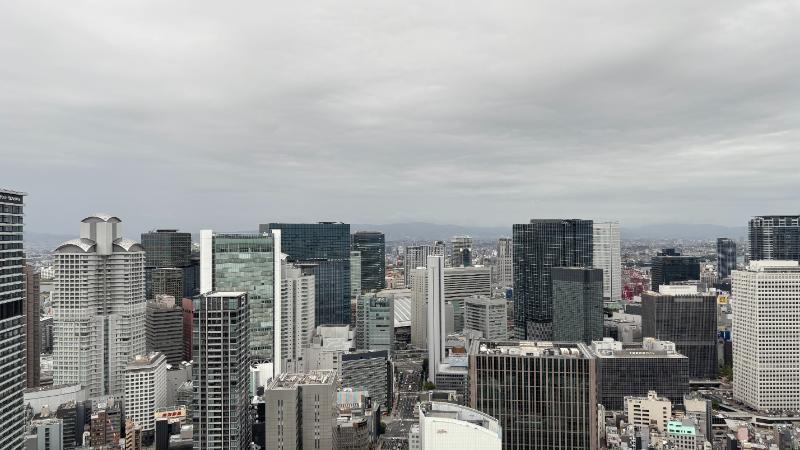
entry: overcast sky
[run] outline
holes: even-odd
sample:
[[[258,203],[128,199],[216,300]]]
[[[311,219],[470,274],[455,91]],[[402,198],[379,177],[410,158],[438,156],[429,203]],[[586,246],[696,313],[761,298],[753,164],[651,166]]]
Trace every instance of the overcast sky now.
[[[23,1],[0,3],[0,186],[27,191],[27,230],[76,234],[79,220],[94,211],[120,215],[130,234],[150,228],[248,230],[261,222],[339,220],[362,224],[420,221],[466,225],[506,225],[536,217],[618,218],[624,226],[652,223],[710,223],[742,226],[749,215],[775,212],[800,213],[800,3],[737,1],[502,1],[260,1],[246,2],[150,1]]]

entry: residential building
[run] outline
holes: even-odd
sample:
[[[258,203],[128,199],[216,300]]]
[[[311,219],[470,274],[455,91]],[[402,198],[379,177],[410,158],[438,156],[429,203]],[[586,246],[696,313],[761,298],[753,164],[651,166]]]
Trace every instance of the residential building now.
[[[700,280],[700,273],[699,258],[691,256],[685,256],[671,248],[664,249],[651,259],[651,285],[653,291],[658,292],[660,285],[669,285],[676,282],[681,282],[695,280]]]
[[[25,320],[23,326],[23,331],[25,338],[25,379],[27,388],[37,387],[40,383],[40,356],[42,352],[40,288],[40,274],[34,270],[34,267],[26,263],[23,269],[25,282],[24,311]]]
[[[250,340],[250,309],[246,292],[206,292],[193,300],[193,349],[194,363],[192,369],[194,391],[193,412],[194,449],[250,449],[251,431],[249,384],[251,353],[248,344]]]
[[[426,317],[427,321],[428,376],[430,381],[434,382],[439,369],[439,365],[444,361],[445,354],[446,320],[445,306],[444,263],[444,258],[440,256],[429,256],[427,262],[427,292],[428,305]]]
[[[150,269],[151,285],[150,295],[148,295],[148,299],[152,299],[162,295],[167,295],[172,297],[178,305],[183,297],[184,291],[184,276],[183,269],[179,268],[154,268]]]
[[[125,450],[142,450],[142,436],[144,431],[140,425],[129,419],[125,421]]]
[[[411,343],[415,348],[422,349],[427,347],[427,316],[428,302],[427,298],[428,292],[428,276],[427,269],[423,267],[421,268],[411,269],[409,286],[411,291]]]
[[[256,233],[216,233],[211,230],[201,230],[200,238],[201,286],[201,293],[212,291],[242,291],[248,294],[250,329],[250,347],[251,359],[254,364],[267,362],[280,363],[281,358],[276,354],[281,350],[280,339],[282,334],[280,330],[281,304],[275,301],[276,293],[281,292],[281,231]]]
[[[284,261],[281,273],[282,277],[281,292],[282,330],[281,347],[282,361],[280,365],[280,372],[301,373],[306,370],[304,357],[306,350],[310,345],[313,337],[315,326],[315,295],[314,264],[292,264]]]
[[[471,408],[450,403],[425,401],[418,404],[419,427],[412,428],[418,433],[418,439],[409,438],[409,442],[418,442],[418,446],[409,447],[409,450],[447,450],[451,449],[470,450],[500,450],[502,446],[502,431],[500,425],[496,419],[486,414]]]
[[[492,298],[485,296],[476,296],[468,297],[464,302],[464,310],[465,320],[464,329],[467,330],[479,331],[483,338],[491,340],[508,340],[507,312],[507,301],[503,298]]]
[[[658,293],[650,291],[642,294],[642,337],[651,337],[661,340],[674,342],[678,352],[689,357],[689,379],[716,379],[718,372],[717,353],[717,294],[699,294],[695,286],[661,286]]]
[[[800,261],[800,215],[773,215],[771,216],[755,216],[749,222],[748,230],[749,246],[749,261],[768,260],[789,260]]]
[[[683,397],[690,391],[689,380],[689,359],[676,351],[675,343],[647,338],[640,344],[624,344],[609,338],[605,338],[601,341],[592,342],[591,350],[597,360],[598,378],[597,377],[598,402],[610,411],[622,411],[625,406],[624,401],[625,397],[645,397],[651,391],[655,391],[675,405],[683,405]]]
[[[672,416],[672,404],[670,400],[666,398],[659,397],[656,391],[649,391],[645,397],[625,397],[625,412],[628,424],[647,427],[654,425],[661,433],[665,432],[667,424]]]
[[[477,340],[472,342],[469,352],[469,399],[471,407],[497,419],[502,431],[502,449],[507,450],[599,449],[596,381],[596,359],[583,343],[521,342],[501,342]]]
[[[287,262],[310,262],[315,264],[315,325],[326,324],[351,324],[350,303],[351,290],[350,285],[350,224],[327,222],[320,222],[315,224],[301,224],[279,223],[262,224],[259,228],[261,232],[281,230],[282,236],[282,251],[287,254]]]
[[[722,280],[730,277],[732,271],[736,269],[737,259],[737,252],[736,243],[734,240],[727,238],[717,238],[717,271],[718,279]]]
[[[126,418],[133,421],[144,432],[153,435],[155,431],[155,413],[157,409],[166,406],[167,388],[166,382],[167,362],[166,358],[162,353],[156,352],[145,355],[136,355],[128,364],[126,368],[125,403],[125,414]]]
[[[362,270],[361,265],[362,263],[360,251],[350,251],[350,279],[351,299],[354,299],[361,295],[362,290],[361,283],[361,274]]]
[[[497,263],[498,275],[497,282],[502,287],[509,287],[513,286],[513,241],[509,238],[501,238],[498,240],[497,251]]]
[[[393,350],[394,335],[393,331],[394,319],[393,297],[389,295],[381,295],[374,293],[368,293],[359,296],[358,300],[356,326],[356,348],[360,350],[384,350],[389,351]]]
[[[603,270],[598,268],[580,267],[556,267],[551,269],[551,273],[553,300],[553,339],[557,341],[574,342],[581,341],[587,344],[603,338]]]
[[[360,284],[363,292],[377,291],[386,288],[385,277],[385,263],[386,259],[385,250],[385,236],[382,232],[368,231],[359,231],[352,234],[352,250],[361,252],[361,275]]]
[[[593,224],[593,267],[602,269],[603,273],[603,298],[612,301],[617,301],[621,300],[622,289],[621,274],[621,255],[619,222],[599,222],[595,221]]]
[[[472,265],[472,253],[473,241],[470,236],[454,236],[451,240],[451,249],[450,267],[468,267]]]
[[[319,450],[333,450],[333,432],[338,414],[336,406],[336,395],[337,377],[334,371],[313,371],[303,374],[294,374],[284,373],[275,378],[265,389],[264,398],[266,406],[266,450],[314,449]]]
[[[54,322],[53,384],[80,384],[87,388],[90,397],[109,395],[123,396],[125,386],[125,369],[130,358],[145,351],[145,322],[144,249],[137,243],[122,237],[121,219],[105,214],[95,214],[82,220],[79,238],[68,241],[57,247],[53,252],[55,271],[52,305]]]
[[[592,220],[570,219],[533,219],[528,224],[513,224],[514,285],[513,294],[516,317],[515,331],[520,339],[537,339],[548,340],[552,339],[553,301],[551,270],[555,267],[593,267],[593,224]]]
[[[165,357],[168,364],[178,367],[183,360],[184,352],[184,332],[183,328],[184,318],[183,307],[176,305],[174,297],[166,295],[159,295],[155,300],[146,302],[145,333],[146,348],[148,352],[161,352]]]
[[[445,256],[445,242],[437,241],[432,245],[420,245],[406,246],[404,252],[404,266],[405,286],[410,286],[411,271],[414,269],[427,267],[428,256]]]
[[[785,261],[773,260],[751,261],[745,269],[733,271],[731,307],[733,314],[732,332],[733,342],[733,394],[736,399],[759,411],[800,411],[800,370],[800,352],[796,351],[800,332],[800,268],[797,261]]]

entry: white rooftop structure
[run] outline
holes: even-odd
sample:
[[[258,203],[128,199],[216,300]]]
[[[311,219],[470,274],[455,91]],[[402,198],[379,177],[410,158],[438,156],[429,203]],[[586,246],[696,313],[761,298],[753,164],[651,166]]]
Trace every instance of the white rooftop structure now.
[[[800,264],[798,261],[782,260],[759,260],[757,261],[750,261],[747,270],[752,271],[764,271],[770,269],[785,269],[800,268]]]
[[[697,285],[659,285],[659,293],[665,295],[671,295],[675,296],[680,295],[694,295],[698,294],[698,290]]]

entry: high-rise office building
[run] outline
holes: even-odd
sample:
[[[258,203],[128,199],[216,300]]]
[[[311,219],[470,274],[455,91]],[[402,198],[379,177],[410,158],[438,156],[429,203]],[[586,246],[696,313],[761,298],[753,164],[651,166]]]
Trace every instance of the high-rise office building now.
[[[125,369],[130,358],[145,351],[145,322],[144,249],[137,243],[122,237],[121,219],[105,214],[95,214],[82,220],[79,238],[65,242],[54,250],[55,277],[52,298],[54,325],[53,384],[81,384],[87,389],[90,396],[123,395],[125,384]]]
[[[284,261],[281,273],[283,278],[281,287],[282,321],[281,355],[283,360],[280,367],[281,372],[301,373],[306,371],[304,361],[305,349],[309,347],[314,333],[315,325],[315,303],[314,268],[312,264],[291,264]]]
[[[25,282],[24,313],[25,319],[23,328],[23,332],[25,337],[25,358],[26,388],[38,387],[40,383],[40,356],[42,352],[41,347],[42,347],[40,311],[40,273],[34,270],[33,266],[27,264],[23,267]]]
[[[356,339],[356,348],[360,350],[384,350],[389,351],[393,350],[394,335],[393,331],[394,323],[394,316],[393,299],[391,295],[383,295],[376,293],[369,293],[359,296],[357,302]]]
[[[308,449],[323,450],[333,450],[333,431],[337,418],[336,401],[337,378],[334,371],[312,371],[305,374],[293,374],[285,373],[275,378],[265,389],[264,398],[266,405],[266,450]]]
[[[267,362],[280,363],[280,358],[272,353],[280,351],[280,320],[275,319],[281,317],[280,302],[275,301],[276,295],[281,289],[281,236],[279,231],[268,233],[215,233],[210,230],[201,230],[200,238],[201,280],[201,292],[218,291],[242,291],[248,294],[250,329],[249,340],[251,359],[254,364]]]
[[[437,241],[432,245],[420,245],[406,246],[404,250],[404,266],[405,286],[410,286],[411,280],[411,274],[414,269],[427,267],[428,256],[445,256],[445,244],[441,241]]]
[[[556,267],[593,267],[593,224],[592,220],[570,219],[533,219],[529,224],[513,224],[514,286],[513,293],[516,318],[515,329],[519,338],[548,340],[552,338],[553,296],[551,277],[551,268]]]
[[[385,409],[391,399],[389,397],[391,385],[389,363],[389,350],[368,350],[343,353],[340,358],[341,365],[340,369],[341,387],[356,390],[363,390],[369,392],[373,405],[379,405]]]
[[[619,222],[593,222],[593,264],[595,268],[603,269],[603,298],[614,301],[620,301],[622,292],[621,271],[621,255]]]
[[[733,345],[734,397],[758,411],[800,410],[800,394],[797,389],[800,384],[800,353],[795,345],[800,334],[800,295],[800,267],[796,261],[766,261],[751,261],[745,269],[734,271],[732,277],[732,300],[733,320],[732,327]]]
[[[732,271],[736,269],[737,257],[736,243],[734,240],[727,238],[717,238],[717,275],[720,280],[730,277]]]
[[[362,292],[361,280],[362,264],[362,257],[360,251],[350,251],[350,279],[351,299],[356,299]]]
[[[718,373],[717,350],[717,296],[713,294],[702,294],[697,292],[696,286],[661,286],[659,292],[645,292],[642,296],[642,337],[651,337],[661,340],[674,342],[678,351],[689,358],[689,379],[715,379]]]
[[[508,340],[507,301],[503,298],[492,298],[485,296],[472,296],[464,300],[464,330],[472,330],[481,332],[483,338],[490,340]]]
[[[24,322],[24,297],[25,293],[23,239],[24,193],[6,189],[0,189],[0,228],[3,239],[0,243],[0,267],[4,268],[0,274],[0,332],[4,337],[0,344],[0,352],[3,356],[4,363],[0,367],[0,402],[3,406],[0,410],[0,448],[21,448],[23,444],[25,414],[23,400],[23,391],[25,387],[25,339],[23,334]]]
[[[502,287],[509,287],[513,286],[513,246],[512,239],[508,238],[501,238],[498,240],[497,253],[497,267],[498,275],[497,282]]]
[[[287,262],[310,262],[315,264],[315,324],[352,324],[350,304],[350,224],[327,222],[322,222],[314,224],[269,223],[260,225],[260,231],[281,230],[283,253],[287,254]]]
[[[689,392],[689,359],[676,351],[675,343],[656,340],[652,338],[645,338],[641,344],[624,344],[609,338],[605,338],[601,341],[592,342],[591,350],[597,359],[598,373],[598,403],[602,404],[607,410],[618,411],[623,409],[625,396],[646,396],[649,391],[655,391],[667,398],[675,405],[681,405],[684,396]]]
[[[444,272],[444,258],[440,256],[428,256],[427,265],[427,285],[428,291],[427,295],[428,305],[426,317],[427,325],[428,371],[429,381],[434,382],[439,369],[439,365],[444,361],[445,353],[446,322]]]
[[[252,434],[249,410],[250,351],[249,346],[250,325],[248,298],[246,292],[208,292],[193,299],[193,349],[194,363],[192,369],[194,392],[193,437],[195,449],[249,449]]]
[[[167,362],[165,356],[158,352],[145,355],[136,355],[128,364],[126,368],[125,403],[125,416],[139,426],[143,431],[152,435],[155,430],[155,413],[157,409],[166,406],[167,388]]]
[[[603,338],[603,269],[583,267],[558,267],[551,270],[553,298],[553,337],[554,341],[576,342],[581,341],[587,344]]]
[[[491,296],[492,291],[491,268],[482,266],[476,266],[472,267],[449,267],[445,268],[443,273],[444,281],[444,299],[447,304],[452,305],[453,311],[453,332],[462,332],[464,325],[464,300],[475,295]]]
[[[159,352],[165,356],[167,363],[175,367],[179,366],[183,359],[184,348],[183,343],[184,329],[183,331],[184,313],[182,306],[176,305],[173,297],[165,295],[160,295],[154,301],[147,301],[145,317],[145,338],[147,352]]]
[[[426,268],[411,269],[409,289],[411,289],[411,344],[418,349],[424,349],[427,345],[427,330],[428,286],[427,284],[428,276]]]
[[[450,403],[425,401],[418,404],[419,427],[412,427],[412,433],[418,432],[418,440],[410,436],[409,443],[418,442],[418,446],[410,445],[408,450],[430,450],[449,449],[472,450],[500,450],[502,446],[502,430],[496,419],[482,412],[463,406]]]
[[[800,261],[800,216],[796,215],[786,216],[755,216],[749,222],[748,232],[749,242],[749,261],[768,260],[789,260]]]
[[[146,251],[145,266],[155,268],[176,268],[189,266],[191,254],[191,233],[185,232],[179,232],[174,229],[160,229],[141,234],[141,244]]]
[[[519,342],[501,342],[476,340],[472,342],[469,351],[469,398],[471,407],[496,418],[502,428],[504,450],[599,449],[597,419],[596,358],[583,343]]]
[[[183,337],[182,341],[183,345],[183,361],[192,361],[193,347],[192,340],[193,342],[193,300],[189,298],[185,298],[182,300],[183,322]]]
[[[451,240],[451,248],[450,267],[468,267],[472,265],[472,253],[473,241],[470,236],[454,236]]]
[[[385,236],[382,232],[366,231],[358,231],[352,235],[352,250],[361,252],[361,288],[363,292],[376,291],[386,288],[385,277],[385,263],[386,259],[385,250]]]
[[[651,279],[651,288],[654,292],[658,292],[660,285],[669,285],[675,282],[687,281],[700,279],[700,273],[699,258],[691,256],[685,256],[671,248],[664,249],[652,258]]]
[[[180,304],[180,300],[183,298],[184,290],[184,271],[180,268],[156,268],[150,269],[151,287],[149,300],[162,295],[168,295],[175,299],[176,304]]]

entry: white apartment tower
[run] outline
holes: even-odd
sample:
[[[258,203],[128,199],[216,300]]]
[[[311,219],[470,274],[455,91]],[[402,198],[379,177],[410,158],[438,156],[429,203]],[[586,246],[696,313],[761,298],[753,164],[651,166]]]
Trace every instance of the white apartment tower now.
[[[445,256],[446,248],[444,242],[438,241],[431,245],[422,245],[406,246],[404,253],[404,266],[405,286],[409,286],[411,281],[410,279],[413,269],[419,268],[423,268],[427,266],[428,256]]]
[[[123,395],[125,390],[125,373],[128,360],[135,355],[145,353],[145,308],[144,249],[140,244],[121,237],[121,219],[105,214],[95,214],[81,220],[80,237],[61,244],[54,252],[54,289],[52,297],[54,330],[53,373],[54,384],[80,384],[86,388],[90,397],[106,395]]]
[[[155,414],[156,409],[166,406],[167,390],[166,380],[167,362],[164,354],[156,352],[148,355],[137,355],[128,364],[126,370],[125,401],[125,410],[126,418],[132,421],[144,431],[155,431]]]
[[[733,338],[733,370],[735,374],[733,385],[734,397],[753,408],[763,411],[786,410],[800,410],[800,370],[800,353],[797,349],[800,345],[800,269],[797,261],[751,261],[747,269],[732,271],[732,294],[731,305],[733,312],[732,334]]]
[[[275,376],[285,373],[302,373],[306,371],[304,360],[305,350],[309,348],[314,334],[315,314],[315,280],[313,264],[292,264],[284,261],[281,272],[282,276],[281,287],[282,318],[281,363],[275,370]]]
[[[434,382],[445,353],[446,321],[444,290],[444,258],[440,256],[429,256],[427,262],[428,311],[427,318],[428,328],[427,332],[428,352],[428,371],[429,381]]]
[[[593,266],[603,270],[603,298],[618,302],[621,298],[622,289],[621,276],[621,259],[619,222],[601,222],[595,221],[593,225]]]
[[[497,282],[502,287],[513,287],[513,241],[509,238],[501,238],[498,240],[497,255],[497,267],[498,277]]]
[[[410,278],[411,282],[410,286],[411,292],[411,342],[414,347],[421,349],[426,348],[427,344],[427,337],[428,279],[427,269],[423,268],[411,269]]]

